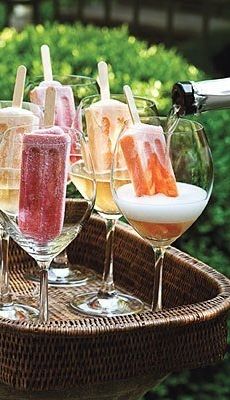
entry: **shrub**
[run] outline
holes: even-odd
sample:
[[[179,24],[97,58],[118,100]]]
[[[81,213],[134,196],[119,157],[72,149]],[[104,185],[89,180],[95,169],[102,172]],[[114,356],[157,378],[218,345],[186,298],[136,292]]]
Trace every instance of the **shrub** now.
[[[149,47],[145,43],[129,36],[126,27],[113,29],[106,28],[100,29],[92,26],[84,27],[79,24],[73,26],[53,24],[34,27],[30,26],[20,33],[8,28],[4,29],[0,35],[0,54],[1,98],[9,99],[12,95],[12,89],[16,68],[19,64],[24,63],[27,67],[29,76],[41,75],[42,71],[40,56],[40,46],[44,43],[50,44],[53,62],[53,69],[56,73],[67,74],[81,74],[95,77],[97,62],[102,59],[106,60],[110,65],[110,75],[111,91],[120,93],[124,83],[130,84],[136,94],[147,96],[155,100],[160,112],[166,113],[169,109],[171,103],[170,94],[173,83],[178,80],[197,80],[205,78],[204,74],[186,61],[173,49],[168,50],[162,45],[153,45]],[[215,166],[215,183],[211,202],[197,223],[177,242],[178,246],[223,272],[228,273],[228,260],[230,251],[227,244],[230,238],[230,209],[227,204],[230,196],[230,188],[228,174],[228,169],[230,161],[230,138],[229,133],[230,111],[218,111],[208,113],[198,118],[205,125],[213,154]]]
[[[144,94],[156,99],[161,108],[167,108],[170,101],[168,94],[176,78],[186,79],[190,78],[198,79],[202,74],[193,66],[184,61],[174,50],[165,50],[164,46],[152,46],[148,48],[146,44],[137,40],[133,37],[129,37],[126,28],[112,29],[105,28],[99,29],[91,26],[83,27],[79,24],[72,26],[54,24],[45,26],[29,27],[19,34],[12,29],[4,29],[0,36],[0,54],[2,62],[0,69],[1,75],[5,76],[8,70],[8,79],[1,83],[2,89],[2,97],[8,97],[12,94],[9,82],[13,83],[16,65],[23,62],[27,65],[29,76],[41,74],[40,45],[45,42],[51,46],[53,62],[53,68],[56,73],[71,73],[87,75],[95,75],[97,62],[104,59],[111,64],[110,73],[111,89],[115,92],[121,91],[124,83],[132,84],[134,91]]]
[[[10,29],[4,29],[0,35],[0,78],[1,99],[11,99],[16,67],[20,64],[25,64],[31,77],[42,73],[40,54],[40,46],[44,43],[50,44],[52,55],[54,72],[58,74],[79,74],[96,76],[96,63],[104,58],[110,65],[110,75],[111,91],[120,93],[124,83],[130,84],[136,94],[147,96],[155,100],[161,113],[166,113],[171,105],[170,94],[173,83],[178,80],[199,80],[206,77],[203,73],[183,59],[174,49],[167,50],[163,45],[153,45],[148,48],[147,44],[129,36],[126,28],[109,29],[105,28],[101,29],[90,26],[84,27],[79,24],[68,26],[55,24],[35,27],[30,26],[20,33]],[[229,252],[228,244],[230,237],[230,210],[228,202],[230,197],[229,172],[230,158],[230,137],[229,133],[230,117],[230,111],[208,112],[197,119],[205,125],[213,154],[215,169],[215,183],[211,202],[199,220],[177,243],[181,248],[223,272],[228,275]],[[188,389],[186,398],[181,395],[180,399],[191,398],[191,393],[197,398],[207,400],[207,396],[201,397],[198,386],[190,380],[195,373],[187,373],[181,375],[180,386],[186,384]],[[173,391],[172,387],[175,386],[175,378],[171,377],[168,386],[160,386],[158,392],[158,398],[167,398]],[[207,391],[218,399],[223,400],[228,397],[218,397],[218,387],[213,386]],[[220,367],[208,370],[208,376],[205,381],[213,382],[213,376]],[[225,383],[223,374],[222,381]]]
[[[153,391],[148,392],[141,400],[167,400],[171,399],[180,400],[209,400],[215,397],[216,400],[228,400],[230,392],[228,383],[228,379],[230,372],[230,358],[228,357],[223,364],[222,362],[214,366],[189,371],[185,371],[179,374],[173,374],[167,378],[166,382],[161,384]]]

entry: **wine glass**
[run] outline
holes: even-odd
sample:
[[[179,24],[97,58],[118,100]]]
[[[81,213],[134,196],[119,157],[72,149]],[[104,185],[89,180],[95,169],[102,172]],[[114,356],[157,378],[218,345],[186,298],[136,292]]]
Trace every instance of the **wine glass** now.
[[[113,200],[110,186],[112,157],[115,144],[118,136],[123,128],[131,123],[131,118],[127,104],[126,97],[122,94],[111,95],[110,99],[119,101],[121,103],[116,103],[116,109],[112,111],[110,120],[105,111],[97,111],[97,102],[100,101],[100,96],[91,96],[82,100],[80,107],[82,114],[83,128],[88,137],[88,145],[91,153],[95,171],[97,190],[95,209],[105,220],[106,224],[106,248],[102,283],[99,292],[88,293],[76,296],[72,301],[71,305],[76,311],[91,315],[104,316],[113,316],[133,314],[141,311],[143,306],[141,301],[132,296],[118,292],[115,288],[113,280],[113,246],[115,223],[121,216],[120,212]],[[136,97],[136,102],[139,113],[143,116],[155,115],[157,111],[154,103],[150,100],[140,97]],[[79,177],[78,173],[73,166],[71,174],[72,182],[78,187],[80,180],[80,185],[87,185],[84,176]],[[120,186],[127,182],[127,177],[121,175]],[[120,159],[120,167],[124,162],[122,156]],[[111,129],[107,128],[111,123]]]
[[[59,125],[64,123],[67,128],[72,126],[77,129],[81,129],[81,124],[78,113],[78,107],[81,99],[87,96],[97,94],[98,92],[98,86],[96,80],[90,77],[73,75],[54,75],[53,80],[61,83],[64,88],[70,87],[73,94],[73,109],[70,113],[70,118],[66,118],[64,114],[67,110],[60,111],[60,106],[56,111],[55,125]],[[70,265],[68,259],[66,248],[61,253],[56,256],[52,262],[49,271],[49,276],[48,281],[51,286],[78,286],[82,284],[86,284],[90,279],[94,278],[94,274],[88,271],[81,266],[75,265]],[[26,90],[27,96],[29,96],[31,101],[43,106],[44,106],[45,96],[38,97],[34,95],[33,89],[38,86],[44,80],[44,76],[39,76],[28,82],[26,86]],[[71,151],[70,162],[74,164],[76,160],[75,147],[71,145]],[[39,278],[35,272],[26,276],[31,280],[39,280]],[[69,179],[68,183],[69,187],[67,192],[72,192],[74,188]],[[59,103],[59,99],[57,99],[57,104]]]
[[[114,154],[111,185],[114,200],[119,209],[128,221],[141,237],[151,244],[155,257],[155,268],[152,310],[157,311],[162,309],[162,274],[164,255],[167,248],[189,228],[202,213],[208,202],[211,193],[213,181],[213,168],[211,154],[203,127],[199,123],[183,119],[179,119],[174,131],[169,137],[165,128],[168,119],[161,117],[142,118],[139,131],[137,127],[122,132],[119,136]],[[121,185],[119,161],[121,152],[126,159],[126,169],[123,174],[129,175],[129,182]]]
[[[76,108],[80,103],[82,99],[89,96],[98,94],[98,86],[97,81],[93,78],[85,76],[75,75],[63,75],[57,74],[53,76],[53,80],[60,83],[64,87],[66,86],[71,87],[73,94],[75,105]],[[31,92],[35,87],[39,86],[40,83],[44,81],[44,77],[43,75],[37,76],[32,79],[29,79],[26,84],[25,92],[28,98],[31,98]],[[41,105],[44,106],[44,104]]]
[[[5,192],[7,196],[7,201],[0,200],[1,217],[2,217],[8,234],[31,256],[36,260],[40,271],[40,300],[39,321],[45,323],[48,319],[48,269],[53,258],[59,253],[78,235],[84,222],[89,218],[95,201],[96,187],[93,168],[88,147],[83,134],[76,130],[76,134],[78,138],[78,163],[84,166],[84,159],[87,159],[87,169],[83,169],[89,180],[89,189],[85,199],[80,192],[66,200],[66,192],[71,140],[69,135],[62,128],[56,126],[46,129],[38,129],[30,133],[24,131],[19,144],[17,139],[18,147],[21,143],[21,162],[19,168],[9,167],[0,170],[0,174],[5,180]],[[12,129],[8,129],[3,136],[9,135]]]
[[[8,203],[8,192],[6,189],[6,176],[5,171],[13,159],[9,160],[6,155],[7,149],[9,146],[14,154],[14,167],[17,167],[19,159],[17,155],[20,153],[17,142],[12,149],[12,138],[17,137],[19,141],[25,128],[20,125],[29,121],[30,120],[31,126],[25,126],[26,130],[42,125],[43,115],[41,108],[34,104],[27,102],[23,102],[21,108],[12,112],[13,103],[10,101],[0,100],[0,110],[6,109],[6,113],[0,113],[0,152],[1,156],[0,161],[0,201],[6,204]],[[1,249],[0,278],[0,316],[12,319],[20,319],[33,313],[33,309],[29,307],[24,307],[21,305],[13,302],[9,284],[8,256],[9,242],[9,236],[6,231],[4,221],[1,217],[0,225],[1,233]],[[10,130],[11,135],[3,135],[11,125],[11,132]],[[11,179],[12,174],[10,171],[7,179]],[[34,117],[31,118],[29,112],[33,113]]]

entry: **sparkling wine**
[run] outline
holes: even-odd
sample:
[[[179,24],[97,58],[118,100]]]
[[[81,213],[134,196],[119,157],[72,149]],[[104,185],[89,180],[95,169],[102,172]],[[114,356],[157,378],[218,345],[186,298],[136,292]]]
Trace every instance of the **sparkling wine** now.
[[[153,242],[160,242],[163,244],[164,242],[169,243],[167,242],[171,243],[179,237],[192,225],[194,221],[190,221],[174,223],[169,223],[147,222],[135,220],[129,218],[129,222],[140,235],[144,238],[149,240]]]
[[[1,185],[1,182],[0,184],[0,203],[1,209],[5,211],[8,214],[16,214],[18,213],[19,195],[19,189],[17,188],[9,188],[5,186]]]
[[[114,202],[112,195],[110,184],[110,173],[105,173],[103,174],[96,174],[96,182],[97,192],[96,196],[95,209],[99,212],[106,214],[121,214]],[[78,173],[71,173],[71,179],[75,186],[83,196],[87,198],[92,189],[92,182],[89,177],[82,171]],[[120,178],[118,177],[116,183],[118,187],[130,182],[130,180],[122,177],[122,173]]]
[[[177,182],[179,196],[175,197],[169,197],[162,194],[157,194],[150,196],[143,196],[139,197],[135,195],[132,184],[127,184],[118,188],[116,201],[124,215],[137,232],[146,239],[156,246],[165,246],[169,245],[186,231],[200,215],[208,202],[207,192],[201,188],[197,186],[189,184]]]
[[[14,215],[18,213],[19,195],[19,193],[20,171],[18,169],[8,168],[0,168],[0,206],[1,210],[2,210],[9,214],[13,214]]]

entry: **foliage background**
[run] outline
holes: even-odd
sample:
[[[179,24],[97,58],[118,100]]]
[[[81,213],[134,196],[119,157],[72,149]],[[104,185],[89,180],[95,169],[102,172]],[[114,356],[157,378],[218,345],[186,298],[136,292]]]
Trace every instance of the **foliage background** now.
[[[45,43],[50,46],[52,54],[54,72],[58,74],[76,74],[90,76],[96,76],[96,70],[97,62],[103,59],[110,64],[110,77],[111,91],[115,93],[121,92],[124,83],[132,85],[134,93],[154,99],[161,114],[167,114],[171,104],[171,87],[178,80],[198,80],[208,78],[205,74],[180,56],[175,49],[167,49],[162,45],[153,45],[148,47],[146,43],[140,41],[129,35],[125,27],[113,29],[105,28],[101,29],[90,26],[84,27],[79,24],[73,26],[53,24],[46,24],[35,27],[29,26],[19,34],[13,29],[5,28],[0,34],[0,83],[1,99],[8,99],[12,97],[13,85],[17,66],[24,63],[27,67],[29,77],[41,75],[40,46]],[[208,112],[196,118],[205,126],[213,156],[215,168],[215,181],[212,198],[204,213],[189,231],[175,245],[229,276],[229,261],[230,249],[228,245],[230,238],[230,209],[229,205],[230,193],[229,175],[230,157],[230,110]],[[179,375],[173,376],[158,388],[154,398],[156,399],[209,400],[214,394],[218,400],[228,400],[230,394],[226,385],[226,380],[230,375],[230,369],[229,360],[224,363],[198,372],[188,371]]]

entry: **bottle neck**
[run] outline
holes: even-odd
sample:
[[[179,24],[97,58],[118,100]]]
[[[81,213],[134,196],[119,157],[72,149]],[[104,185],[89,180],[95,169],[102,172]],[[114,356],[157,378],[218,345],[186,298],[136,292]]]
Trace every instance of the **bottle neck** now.
[[[185,82],[178,82],[173,86],[172,97],[173,103],[180,106],[179,116],[183,115],[194,114],[205,111],[210,110],[225,108],[230,108],[230,78],[226,78],[222,79],[210,80],[198,82],[189,81]]]

